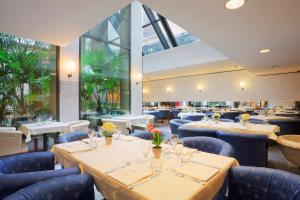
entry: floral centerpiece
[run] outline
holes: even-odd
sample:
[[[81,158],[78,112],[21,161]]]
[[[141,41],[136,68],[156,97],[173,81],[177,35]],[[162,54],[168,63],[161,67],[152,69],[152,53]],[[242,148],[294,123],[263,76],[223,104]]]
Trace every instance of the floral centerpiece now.
[[[217,112],[215,112],[214,114],[213,112],[212,119],[217,122],[218,122],[221,117],[221,113]]]
[[[102,134],[105,138],[106,144],[111,144],[112,142],[112,136],[117,130],[115,124],[111,122],[107,122],[105,123],[104,123],[101,129],[102,129]]]
[[[240,121],[241,121],[243,125],[247,125],[246,124],[250,119],[250,115],[246,113],[244,115],[243,113],[240,117]]]
[[[154,128],[153,125],[149,125],[148,127],[148,131],[151,133],[152,139],[152,145],[153,143],[152,151],[155,158],[160,158],[161,152],[161,144],[163,141],[163,139],[162,132]]]

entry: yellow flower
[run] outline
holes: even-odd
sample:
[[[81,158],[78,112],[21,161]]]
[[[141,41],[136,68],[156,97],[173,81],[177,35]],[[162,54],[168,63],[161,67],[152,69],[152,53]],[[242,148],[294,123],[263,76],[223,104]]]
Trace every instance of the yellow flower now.
[[[221,113],[216,112],[215,114],[214,112],[212,118],[215,119],[219,119],[221,117]]]
[[[241,120],[245,122],[250,120],[250,115],[248,114],[242,114],[241,116]]]
[[[114,123],[110,122],[107,122],[103,124],[102,128],[106,131],[112,133],[116,132],[116,127]]]

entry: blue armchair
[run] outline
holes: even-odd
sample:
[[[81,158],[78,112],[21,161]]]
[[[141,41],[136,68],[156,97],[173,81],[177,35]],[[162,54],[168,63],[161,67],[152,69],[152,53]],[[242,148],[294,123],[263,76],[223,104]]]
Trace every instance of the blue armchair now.
[[[80,173],[80,170],[77,168],[73,168],[58,170],[54,170],[54,154],[50,152],[36,152],[34,153],[27,153],[8,156],[0,157],[0,199],[10,194],[15,192],[20,189],[28,186],[40,181],[46,180],[55,177],[57,177]]]
[[[235,120],[235,118],[241,114],[241,112],[224,112],[221,117],[222,118],[228,119]]]
[[[196,121],[200,121],[204,118],[204,114],[200,113],[196,113],[192,114],[188,114],[183,116],[183,119],[187,120]]]
[[[231,119],[221,118],[218,120],[221,122],[228,122],[235,123],[235,121]]]
[[[146,140],[151,140],[152,138],[152,134],[148,131],[135,131],[135,132],[130,135],[136,137]],[[170,134],[166,132],[162,132],[162,133],[164,140],[165,141],[169,140],[171,135]]]
[[[229,190],[228,199],[233,200],[248,200],[252,199],[267,200],[283,200],[281,199],[290,200],[300,200],[300,176],[291,173],[273,169],[266,168],[252,167],[239,166],[231,169],[229,173]]]
[[[179,136],[179,138],[189,137],[202,136],[212,137],[216,138],[217,130],[211,129],[199,128],[195,128],[183,126],[182,126],[178,128]]]
[[[234,148],[235,152],[235,158],[239,161],[240,165],[251,166],[264,167],[267,165],[268,153],[268,137],[265,135],[254,134],[236,133],[218,131],[217,134],[217,138],[218,138],[230,144]]]
[[[283,135],[294,134],[300,135],[300,119],[280,119],[275,120],[270,120],[268,121],[270,124],[277,125],[280,127],[280,131],[279,135]]]
[[[173,134],[177,134],[179,133],[178,130],[179,127],[184,124],[192,122],[193,121],[188,120],[174,119],[170,121],[170,125],[171,133]]]
[[[58,141],[59,145],[61,143],[73,142],[74,141],[81,140],[87,138],[88,138],[88,133],[85,131],[79,131],[77,132],[66,133],[64,134],[59,136],[57,141]]]
[[[93,180],[91,176],[87,174],[75,174],[77,175],[72,175],[61,177],[57,177],[44,181],[38,182],[34,184],[24,188],[4,198],[4,200],[42,200],[46,199],[65,200],[94,200],[94,191]]]
[[[186,146],[192,148],[198,149],[198,150],[210,153],[221,155],[229,157],[233,157],[234,155],[234,151],[231,145],[223,141],[216,138],[206,137],[187,137],[181,139],[183,142],[184,146]]]

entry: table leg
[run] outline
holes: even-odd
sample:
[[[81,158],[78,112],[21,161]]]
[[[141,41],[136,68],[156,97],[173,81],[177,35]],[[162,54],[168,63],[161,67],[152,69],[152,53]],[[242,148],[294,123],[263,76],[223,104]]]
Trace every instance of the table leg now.
[[[38,151],[38,139],[36,136],[33,140],[34,144],[34,150],[35,152]]]
[[[48,135],[47,134],[43,134],[43,147],[44,151],[47,151],[48,149]]]

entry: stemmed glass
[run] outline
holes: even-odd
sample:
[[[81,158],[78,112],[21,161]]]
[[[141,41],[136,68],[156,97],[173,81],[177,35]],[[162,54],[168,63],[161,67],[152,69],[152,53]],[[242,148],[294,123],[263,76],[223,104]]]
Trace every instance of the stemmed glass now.
[[[119,130],[117,130],[113,135],[115,140],[120,140],[121,135],[121,131]]]
[[[151,147],[151,143],[149,141],[141,140],[140,141],[140,145],[143,155],[146,161],[147,157],[148,158]]]

